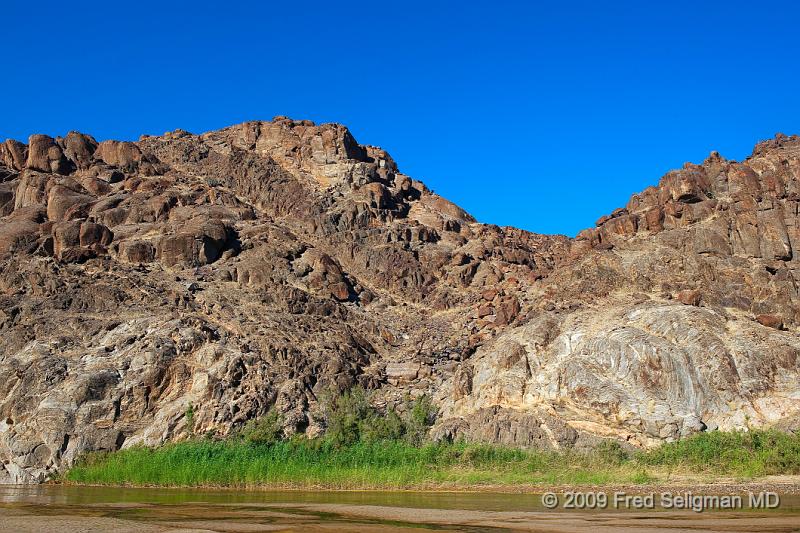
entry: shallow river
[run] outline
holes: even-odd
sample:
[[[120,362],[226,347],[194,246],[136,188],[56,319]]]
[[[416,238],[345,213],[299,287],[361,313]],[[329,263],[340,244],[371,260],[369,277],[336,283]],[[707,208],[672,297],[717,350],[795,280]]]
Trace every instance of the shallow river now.
[[[500,531],[586,532],[599,533],[622,531],[627,533],[658,530],[683,531],[762,531],[779,532],[800,531],[800,494],[779,494],[780,505],[771,509],[753,509],[748,494],[743,492],[742,508],[732,510],[707,509],[702,512],[661,508],[661,489],[655,492],[655,509],[635,508],[650,502],[614,497],[614,491],[606,489],[605,510],[564,510],[567,499],[563,493],[558,493],[558,505],[552,510],[543,506],[541,494],[417,492],[273,492],[261,491],[109,488],[65,486],[0,486],[0,531],[57,533],[107,531],[141,533],[161,532],[350,531],[356,532],[437,531],[491,532]],[[672,489],[672,499],[685,493],[688,489]],[[588,505],[585,498],[572,504]],[[706,506],[722,505],[712,501]]]

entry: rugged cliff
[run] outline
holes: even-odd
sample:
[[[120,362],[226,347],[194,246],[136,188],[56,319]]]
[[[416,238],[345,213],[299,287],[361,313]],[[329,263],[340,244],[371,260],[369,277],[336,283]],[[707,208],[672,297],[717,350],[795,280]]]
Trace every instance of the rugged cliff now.
[[[760,144],[743,164],[713,154],[701,165],[686,165],[573,239],[476,223],[467,213],[402,173],[385,150],[359,145],[345,127],[278,117],[270,122],[251,122],[200,135],[177,131],[132,142],[103,141],[73,131],[63,138],[32,135],[27,145],[9,139],[0,150],[0,482],[36,482],[68,464],[84,451],[159,443],[188,435],[186,408],[193,405],[193,432],[222,435],[273,408],[282,412],[288,431],[315,434],[323,429],[314,406],[324,392],[360,385],[374,391],[376,403],[402,408],[404,397],[431,394],[440,410],[433,437],[459,437],[543,447],[582,446],[607,436],[644,446],[711,428],[796,424],[800,410],[798,256],[800,249],[800,138],[780,136]]]

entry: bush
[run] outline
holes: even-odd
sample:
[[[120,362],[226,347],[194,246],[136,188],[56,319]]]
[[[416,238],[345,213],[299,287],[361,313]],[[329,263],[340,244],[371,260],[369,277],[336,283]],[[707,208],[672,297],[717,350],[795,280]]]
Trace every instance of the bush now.
[[[599,461],[604,464],[615,465],[620,465],[629,460],[632,455],[624,449],[620,442],[612,440],[603,440],[594,450],[594,452]]]
[[[418,446],[427,440],[428,430],[435,420],[436,411],[429,396],[425,395],[412,402],[409,415],[405,421],[405,440],[413,445]]]
[[[327,426],[325,437],[338,446],[344,446],[356,443],[361,439],[361,430],[365,421],[374,416],[374,410],[371,406],[366,392],[360,387],[355,387],[337,397],[323,399],[323,413]]]
[[[391,440],[395,441],[403,438],[406,432],[405,422],[392,409],[382,416],[374,412],[370,418],[362,422],[359,428],[360,440],[368,442]]]
[[[404,417],[400,417],[394,410],[388,410],[384,413],[380,413],[371,405],[368,393],[362,387],[356,387],[338,396],[328,395],[321,400],[321,410],[327,426],[325,439],[337,446],[348,446],[358,442],[395,441],[403,440],[417,447],[426,441],[428,431],[435,418],[435,410],[429,397],[423,396],[410,404]]]
[[[186,429],[189,435],[194,435],[195,415],[195,410],[193,404],[189,403],[184,413],[185,417],[186,425]]]
[[[283,437],[283,420],[277,411],[271,410],[266,416],[248,421],[241,431],[241,437],[246,441],[251,443],[264,445],[279,442]]]

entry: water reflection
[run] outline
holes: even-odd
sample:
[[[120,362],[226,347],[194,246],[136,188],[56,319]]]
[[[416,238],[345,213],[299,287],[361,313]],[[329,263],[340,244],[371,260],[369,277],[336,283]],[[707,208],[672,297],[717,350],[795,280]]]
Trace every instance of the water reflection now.
[[[641,531],[682,528],[712,531],[770,531],[778,533],[794,531],[800,522],[800,495],[781,494],[781,508],[770,510],[747,510],[736,512],[713,511],[701,513],[658,510],[645,512],[611,510],[578,512],[544,509],[540,494],[426,492],[201,490],[197,489],[99,487],[51,485],[35,486],[0,486],[0,532],[93,530],[111,530],[144,533],[147,527],[162,531],[190,528],[211,531],[325,531],[336,530],[385,533],[407,529],[461,531],[473,533],[515,530],[582,531],[593,533],[630,530]]]

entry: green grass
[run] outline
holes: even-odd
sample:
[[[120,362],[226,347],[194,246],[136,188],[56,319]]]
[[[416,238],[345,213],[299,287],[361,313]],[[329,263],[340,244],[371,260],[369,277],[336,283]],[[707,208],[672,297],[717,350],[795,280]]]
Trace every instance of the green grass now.
[[[458,443],[429,444],[416,446],[405,441],[374,441],[340,445],[325,439],[311,440],[299,439],[263,444],[240,439],[223,441],[191,440],[155,448],[132,448],[113,453],[88,455],[64,475],[63,481],[72,483],[177,486],[283,487],[304,488],[454,488],[487,485],[567,484],[578,485],[637,484],[662,481],[674,474],[745,479],[771,474],[800,474],[800,435],[761,430],[745,433],[709,432],[645,452],[630,454],[611,443],[588,452],[547,452],[486,445]]]
[[[663,445],[637,457],[637,461],[644,466],[656,466],[675,470],[679,472],[691,472],[698,471],[717,476],[730,476],[742,478],[751,478],[769,475],[800,474],[800,434],[783,432],[775,430],[752,430],[747,432],[723,432],[717,431],[698,434],[686,439]]]

